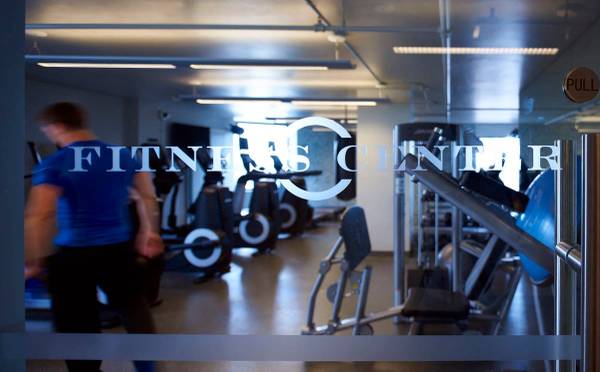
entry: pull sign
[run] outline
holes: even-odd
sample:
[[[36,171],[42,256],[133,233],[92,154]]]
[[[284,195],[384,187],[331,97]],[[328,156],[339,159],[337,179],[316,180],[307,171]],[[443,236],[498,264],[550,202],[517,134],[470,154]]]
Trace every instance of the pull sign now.
[[[598,75],[591,69],[584,67],[578,67],[568,72],[563,82],[563,90],[568,99],[576,103],[581,103],[589,101],[595,98],[598,93],[600,85]]]

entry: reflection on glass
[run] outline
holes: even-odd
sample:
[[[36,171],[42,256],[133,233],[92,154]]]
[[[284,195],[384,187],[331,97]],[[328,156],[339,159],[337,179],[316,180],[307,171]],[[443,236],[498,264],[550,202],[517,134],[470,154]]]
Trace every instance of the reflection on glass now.
[[[483,151],[476,153],[476,165],[478,169],[491,170],[500,170],[499,177],[504,184],[514,190],[519,191],[520,151],[520,140],[516,137],[484,137],[480,139],[483,145]]]
[[[276,172],[271,155],[277,155],[283,164],[293,169],[296,165],[292,150],[296,148],[297,136],[292,136],[288,137],[287,127],[283,125],[259,124],[241,123],[238,125],[245,130],[242,136],[248,140],[248,150],[257,167],[268,173],[274,173]],[[233,139],[234,152],[233,153],[233,169],[234,175],[233,179],[237,179],[245,174],[246,170],[243,165],[240,157],[239,136],[235,135]],[[246,185],[247,189],[252,189],[254,183],[250,182]]]

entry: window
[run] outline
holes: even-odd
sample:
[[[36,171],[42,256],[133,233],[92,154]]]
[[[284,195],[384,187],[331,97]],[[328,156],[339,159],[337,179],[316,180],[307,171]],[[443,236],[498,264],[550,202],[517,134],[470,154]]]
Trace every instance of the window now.
[[[476,166],[478,169],[491,170],[503,168],[499,175],[500,180],[508,187],[517,191],[519,190],[520,154],[520,140],[516,137],[482,137],[480,139],[483,145],[483,151],[476,153]],[[502,165],[502,160],[505,163]]]
[[[239,126],[244,129],[244,133],[240,136],[248,140],[248,147],[250,156],[256,163],[257,167],[261,168],[267,173],[275,173],[274,163],[271,157],[272,145],[274,145],[275,154],[279,157],[283,164],[295,170],[296,164],[294,155],[297,143],[297,138],[296,134],[288,137],[288,133],[287,126],[281,125],[240,123]],[[240,135],[234,135],[233,140],[233,166],[234,176],[235,180],[244,175],[246,171],[241,160],[239,142]],[[248,183],[247,188],[253,188],[252,183]]]

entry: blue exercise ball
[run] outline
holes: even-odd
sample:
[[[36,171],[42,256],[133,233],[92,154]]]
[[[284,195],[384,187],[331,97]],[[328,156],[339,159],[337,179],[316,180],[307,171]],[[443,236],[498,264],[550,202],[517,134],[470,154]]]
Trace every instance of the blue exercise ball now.
[[[517,220],[516,225],[543,244],[554,253],[556,244],[555,229],[556,224],[555,211],[555,179],[553,170],[547,170],[536,177],[527,190],[526,193],[529,198],[529,202],[524,213],[519,216]],[[547,281],[554,274],[545,270],[523,254],[520,254],[522,265],[534,283],[541,284]],[[576,189],[580,191],[581,181],[581,160],[578,156],[576,163]],[[576,211],[581,210],[581,202],[580,193],[576,191]],[[580,225],[580,214],[577,214],[577,229]]]
[[[529,199],[525,212],[519,215],[516,225],[527,233],[546,246],[549,250],[554,251],[555,243],[555,215],[554,206],[555,202],[554,193],[554,174],[552,170],[546,170],[534,179],[534,180],[525,192]],[[552,274],[547,271],[538,265],[524,254],[520,254],[522,266],[528,274],[534,283],[540,284],[549,279]]]

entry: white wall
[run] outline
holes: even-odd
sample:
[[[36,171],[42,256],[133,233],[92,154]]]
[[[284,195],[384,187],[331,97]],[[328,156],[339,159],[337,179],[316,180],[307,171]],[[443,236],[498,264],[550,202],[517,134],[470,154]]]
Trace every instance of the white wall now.
[[[229,130],[229,126],[233,121],[233,116],[231,112],[222,106],[203,106],[190,102],[159,101],[147,100],[140,100],[138,103],[138,123],[139,121],[138,143],[146,142],[149,139],[156,139],[162,144],[166,143],[168,135],[168,125],[171,123],[178,123],[201,126],[211,128],[210,140],[212,145],[228,146],[232,146],[233,136]],[[230,179],[229,174],[225,174],[225,185],[231,185],[235,183]],[[159,112],[167,113],[169,118],[161,119]]]
[[[227,129],[232,122],[233,116],[230,111],[223,106],[211,106],[199,105],[192,102],[184,101],[180,102],[165,100],[147,100],[143,99],[138,102],[138,109],[140,126],[138,139],[140,143],[145,141],[149,138],[153,138],[158,139],[162,144],[167,138],[167,129],[168,124],[174,122],[192,125],[196,125],[218,129]],[[159,112],[169,113],[168,119],[161,120]]]
[[[358,151],[357,168],[357,204],[365,209],[373,251],[393,251],[393,169],[392,146],[394,125],[409,122],[412,117],[408,105],[389,105],[385,104],[372,108],[359,108],[358,113],[357,138]],[[388,160],[388,168],[382,171],[378,166],[378,160],[376,154],[378,146],[387,146]],[[363,146],[369,150],[366,156],[362,150]]]
[[[132,145],[137,139],[137,123],[136,100],[105,94],[26,78],[25,89],[26,98],[25,105],[25,141],[34,141],[39,151],[43,157],[56,151],[56,147],[40,131],[37,117],[44,108],[53,103],[64,101],[77,103],[86,110],[89,126],[101,140],[114,144]],[[34,165],[30,152],[26,149],[24,156],[25,172],[29,173]]]
[[[121,97],[104,94],[35,80],[26,79],[26,139],[40,143],[48,145],[49,143],[40,131],[36,119],[39,112],[49,105],[57,102],[64,101],[78,103],[86,110],[90,127],[101,139],[114,144],[124,144],[128,142],[132,134],[137,132],[136,121],[131,115],[131,109],[126,106],[134,103]]]
[[[179,123],[207,127],[211,128],[210,141],[212,145],[232,146],[233,136],[229,129],[233,119],[231,112],[222,106],[203,106],[190,102],[180,102],[165,100],[158,100],[142,99],[137,102],[138,133],[137,138],[137,143],[143,143],[151,139],[156,140],[161,144],[166,144],[168,137],[168,127],[170,123]],[[177,200],[177,209],[178,225],[186,222],[186,211],[191,201],[195,199],[202,183],[203,172],[199,169],[195,172],[189,171],[185,180],[180,189]],[[224,184],[231,188],[235,183],[230,173],[224,173]],[[166,209],[162,223],[166,223],[167,213]],[[160,112],[169,114],[167,118],[161,117]],[[195,145],[190,142],[190,146]]]
[[[174,122],[211,127],[211,143],[217,145],[232,145],[232,134],[227,130],[232,120],[231,112],[221,107],[200,106],[189,102],[177,102],[166,100],[154,100],[120,97],[32,79],[26,79],[26,141],[35,141],[42,155],[54,152],[56,147],[46,139],[39,129],[36,118],[40,111],[50,104],[62,101],[78,103],[86,110],[90,127],[99,138],[113,144],[133,145],[142,143],[151,138],[155,139],[164,144],[167,137],[168,124]],[[197,190],[191,190],[191,183],[187,183],[179,194],[178,212],[181,224],[185,215],[184,200],[193,196]],[[28,152],[25,152],[25,161],[27,173],[32,166],[31,158]],[[167,112],[171,116],[166,120],[160,120],[159,111]],[[226,175],[226,184],[233,184],[232,180]],[[197,178],[202,176],[198,171]]]

